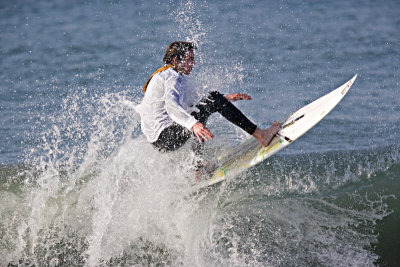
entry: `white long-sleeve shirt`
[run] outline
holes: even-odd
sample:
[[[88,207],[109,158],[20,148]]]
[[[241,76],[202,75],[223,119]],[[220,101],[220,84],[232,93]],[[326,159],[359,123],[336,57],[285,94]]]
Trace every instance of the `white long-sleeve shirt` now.
[[[163,130],[175,122],[185,127],[190,130],[197,121],[194,117],[189,114],[182,106],[184,97],[184,89],[182,84],[183,76],[173,69],[170,68],[154,75],[148,84],[146,92],[141,104],[135,107],[135,110],[141,115],[141,129],[149,142],[155,142]]]

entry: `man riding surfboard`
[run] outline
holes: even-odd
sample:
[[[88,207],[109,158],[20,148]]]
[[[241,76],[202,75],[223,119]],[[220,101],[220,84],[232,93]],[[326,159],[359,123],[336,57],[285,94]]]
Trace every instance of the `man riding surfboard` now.
[[[275,121],[268,129],[260,129],[253,123],[238,109],[231,102],[239,100],[251,100],[250,95],[239,93],[224,95],[216,91],[211,92],[196,105],[197,110],[190,113],[182,107],[185,91],[183,83],[184,76],[190,74],[195,64],[194,53],[196,47],[194,43],[180,41],[171,43],[167,48],[163,60],[165,65],[152,74],[145,84],[143,89],[145,93],[143,100],[136,108],[141,117],[141,128],[148,141],[156,148],[162,151],[173,151],[184,145],[193,135],[197,137],[199,143],[213,139],[213,135],[209,129],[205,126],[208,118],[213,113],[218,112],[225,118],[241,128],[254,137],[262,146],[267,146],[282,126]]]

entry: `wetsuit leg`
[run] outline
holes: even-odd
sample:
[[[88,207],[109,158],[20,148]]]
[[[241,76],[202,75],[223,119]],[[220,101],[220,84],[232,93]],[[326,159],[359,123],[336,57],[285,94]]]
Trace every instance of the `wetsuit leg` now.
[[[191,115],[195,117],[199,121],[205,125],[209,117],[213,113],[218,112],[225,118],[229,121],[241,128],[251,135],[255,132],[257,126],[253,123],[235,106],[221,94],[219,92],[213,91],[205,98],[200,101],[196,106],[198,109],[198,111],[192,112]]]
[[[206,125],[208,119],[211,114],[218,112],[225,118],[229,121],[233,123],[241,128],[251,135],[253,134],[257,127],[254,123],[253,123],[235,106],[220,93],[216,91],[212,91],[207,97],[202,99],[196,106],[198,110],[191,113],[198,121],[205,125]],[[192,143],[192,147],[193,151],[197,154],[202,154],[203,145],[196,140],[196,141]]]

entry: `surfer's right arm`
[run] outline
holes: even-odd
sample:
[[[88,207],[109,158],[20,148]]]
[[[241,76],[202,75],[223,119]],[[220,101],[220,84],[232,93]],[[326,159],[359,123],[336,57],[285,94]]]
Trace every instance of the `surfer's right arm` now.
[[[201,144],[202,140],[208,141],[213,139],[213,135],[203,124],[199,122],[183,108],[181,104],[183,100],[182,75],[176,74],[179,76],[173,76],[168,78],[165,86],[166,94],[166,109],[168,114],[172,120],[181,125],[189,129],[192,129]]]
[[[175,71],[174,75],[170,75],[166,80],[165,87],[165,104],[166,110],[170,118],[175,122],[190,130],[191,130],[197,121],[194,117],[187,112],[182,106],[183,99],[182,76]]]

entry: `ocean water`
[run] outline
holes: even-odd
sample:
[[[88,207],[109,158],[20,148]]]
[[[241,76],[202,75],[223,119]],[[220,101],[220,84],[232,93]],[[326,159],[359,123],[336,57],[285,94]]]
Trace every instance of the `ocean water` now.
[[[0,266],[400,266],[400,113],[399,78],[400,55],[400,2],[396,0],[380,1],[132,1],[15,1],[0,2]],[[358,73],[358,78],[345,98],[322,122],[280,153],[233,179],[193,193],[193,163],[196,159],[188,146],[169,154],[158,153],[146,142],[140,131],[140,120],[133,108],[143,97],[141,88],[151,73],[161,65],[165,47],[174,40],[191,40],[197,42],[196,65],[188,80],[193,101],[211,89],[226,93],[243,92],[251,95],[254,100],[237,103],[241,110],[261,127],[267,127],[274,119],[282,120],[295,110],[334,89]],[[207,146],[206,159],[245,140],[246,134],[215,114],[207,124],[216,137]]]

